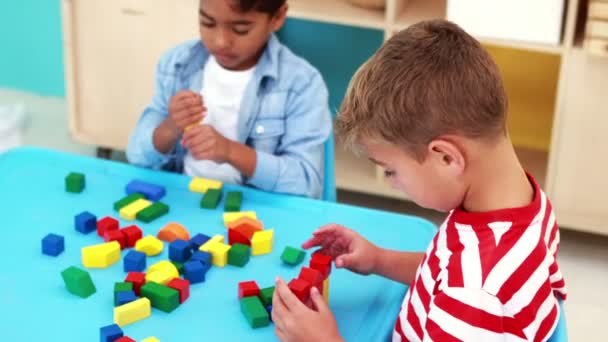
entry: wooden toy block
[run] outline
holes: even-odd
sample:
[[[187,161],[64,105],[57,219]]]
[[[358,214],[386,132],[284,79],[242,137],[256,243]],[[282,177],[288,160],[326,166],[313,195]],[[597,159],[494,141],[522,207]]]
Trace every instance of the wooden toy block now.
[[[86,211],[75,216],[75,229],[83,234],[87,234],[97,229],[97,221],[96,216]]]
[[[114,305],[117,306],[118,298],[118,294],[122,292],[134,291],[133,283],[127,282],[118,282],[116,283],[115,283],[113,292],[114,296]]]
[[[272,305],[269,305],[265,307],[267,312],[268,312],[270,321],[272,322],[273,321],[272,318]]]
[[[56,257],[64,251],[65,246],[64,237],[60,235],[54,234],[51,233],[45,236],[41,241],[42,245],[42,252],[43,254]]]
[[[323,294],[323,283],[325,279],[322,273],[315,269],[307,267],[302,267],[300,272],[298,278],[306,281],[310,283],[314,287],[316,287],[319,292]]]
[[[176,290],[160,284],[153,282],[149,282],[144,285],[141,289],[141,296],[150,299],[151,304],[153,307],[168,313],[172,311],[179,306],[179,292]]]
[[[219,181],[212,180],[198,177],[194,177],[189,184],[189,189],[191,192],[202,193],[202,194],[206,193],[210,189],[222,190],[223,183]]]
[[[113,342],[136,342],[135,340],[127,336],[124,336],[120,338]]]
[[[135,193],[139,193],[145,196],[145,198],[151,201],[157,201],[164,197],[166,193],[165,187],[147,182],[140,180],[133,180],[126,186],[125,190],[127,195]]]
[[[134,301],[137,300],[137,296],[135,295],[134,291],[130,290],[132,291],[125,291],[117,293],[116,306],[120,306]]]
[[[155,202],[150,206],[137,213],[136,218],[140,221],[147,223],[149,223],[161,217],[169,212],[170,207],[162,202]]]
[[[137,226],[136,225],[132,225],[127,227],[120,230],[124,235],[125,236],[126,246],[127,248],[131,248],[135,247],[136,243],[141,239],[143,235],[143,231]]]
[[[145,283],[145,278],[146,274],[141,272],[129,272],[127,276],[124,281],[128,282],[133,284],[133,289],[136,295],[140,296],[141,292],[141,288]]]
[[[246,265],[249,261],[251,252],[250,251],[250,247],[242,244],[237,243],[233,244],[228,253],[228,264],[235,266],[242,267]]]
[[[149,235],[137,241],[135,245],[135,250],[144,253],[148,256],[155,256],[161,253],[164,247],[163,242],[153,236]]]
[[[259,294],[260,299],[265,307],[272,305],[273,296],[275,289],[273,285],[272,287],[268,287],[260,290],[260,296]]]
[[[173,261],[180,262],[182,263],[190,259],[192,255],[192,250],[190,242],[185,240],[177,239],[170,243],[169,248],[169,258]]]
[[[327,305],[328,303],[329,305],[329,278],[328,278],[324,280],[323,285],[323,291],[322,291],[324,299]]]
[[[157,237],[161,240],[167,242],[172,242],[177,239],[186,240],[186,241],[190,240],[190,235],[186,228],[181,225],[177,223],[172,222],[167,224],[158,232]]]
[[[166,285],[169,287],[174,289],[178,291],[179,293],[180,304],[184,303],[187,299],[189,297],[190,291],[190,283],[187,279],[175,278],[174,278]]]
[[[160,340],[155,337],[151,336],[153,337],[149,337],[142,340],[141,342],[160,342]]]
[[[206,235],[199,233],[197,234],[189,240],[193,250],[198,250],[200,247],[202,245],[210,239],[210,237]]]
[[[260,295],[260,289],[258,285],[255,281],[244,281],[246,282],[242,282],[238,283],[238,298],[240,299],[244,297],[255,296],[257,296],[256,297]]]
[[[298,265],[304,260],[306,253],[302,250],[293,247],[287,246],[284,250],[281,256],[281,260],[286,264],[291,265],[293,266]]]
[[[119,243],[120,245],[121,250],[126,248],[127,246],[126,242],[126,238],[124,234],[121,230],[113,230],[105,232],[103,237],[105,242],[110,242],[115,241]]]
[[[250,239],[251,239],[252,235],[257,231],[262,231],[264,228],[263,223],[259,220],[248,217],[243,217],[229,223],[227,228],[240,231]]]
[[[120,260],[121,245],[116,241],[106,243],[85,247],[81,249],[81,253],[83,266],[90,268],[107,268]]]
[[[173,277],[171,278],[175,278],[179,277],[179,273],[177,269],[173,263],[169,261],[165,260],[162,260],[150,266],[147,271],[147,274],[154,273],[160,271],[167,273]]]
[[[124,334],[121,328],[116,324],[112,324],[112,325],[105,326],[100,328],[100,341],[103,342],[113,342],[117,340],[118,338],[123,337]]]
[[[257,256],[271,253],[273,247],[274,239],[274,230],[267,230],[255,232],[253,236],[251,241],[252,245],[252,255]]]
[[[251,211],[247,211],[245,212],[225,212],[223,215],[223,220],[226,227],[229,227],[230,223],[231,223],[243,217],[248,217],[253,219],[257,219],[257,215],[255,212]]]
[[[205,264],[211,265],[212,263],[212,257],[211,253],[207,252],[205,252],[198,250],[200,251],[195,251],[190,259],[190,261],[199,261]]]
[[[184,278],[188,280],[192,284],[204,282],[206,277],[206,273],[210,266],[209,264],[204,264],[199,261],[189,261],[184,264]]]
[[[222,191],[217,189],[209,189],[204,195],[200,203],[201,208],[208,209],[216,209],[221,199]]]
[[[234,192],[228,192],[226,198],[224,210],[226,212],[239,212],[241,209],[243,194],[242,192],[238,192],[232,191]]]
[[[136,219],[137,213],[152,205],[152,202],[144,199],[139,199],[121,209],[120,209],[119,213],[121,217],[125,220],[132,221]]]
[[[66,176],[65,181],[65,187],[67,192],[74,193],[80,193],[85,189],[86,185],[85,175],[81,173],[73,172],[72,172]]]
[[[228,229],[228,240],[230,245],[239,244],[248,245],[246,246],[251,246],[251,238],[246,236],[246,235],[235,229]]]
[[[167,285],[174,277],[169,273],[165,271],[157,271],[146,274],[146,281],[147,283],[152,282],[163,285]]]
[[[146,256],[144,253],[133,250],[130,250],[123,259],[123,268],[124,272],[142,272],[146,267],[146,260],[147,262]]]
[[[86,298],[90,296],[96,292],[96,288],[88,272],[78,268],[79,267],[72,266],[61,272],[62,278],[69,292],[82,298]]]
[[[133,193],[121,199],[114,203],[114,210],[119,211],[123,208],[140,199],[145,199],[144,195],[137,193]]]
[[[180,275],[183,274],[183,263],[174,261],[171,261],[171,262],[175,267],[178,271],[178,272]]]
[[[241,311],[249,324],[253,328],[259,328],[264,327],[269,325],[270,321],[269,315],[259,298],[256,295],[251,297],[245,297],[240,299],[240,303]]]
[[[292,280],[291,280],[288,285],[291,291],[295,294],[298,299],[304,303],[308,300],[310,292],[311,287],[312,285],[308,282],[302,279],[297,278]]]
[[[106,232],[111,231],[118,230],[119,228],[119,221],[114,218],[107,216],[97,222],[97,232],[98,236],[103,237]]]
[[[225,267],[228,262],[228,254],[232,246],[221,243],[216,243],[211,246],[209,251],[212,255],[212,265],[219,267]]]
[[[322,273],[324,278],[327,278],[331,272],[332,264],[332,260],[331,256],[325,255],[317,251],[317,252],[313,253],[311,259],[310,263],[310,267],[318,270]]]
[[[141,298],[126,304],[114,308],[114,322],[121,327],[144,319],[150,317],[151,313],[151,300],[147,298]]]
[[[220,243],[224,244],[224,236],[219,234],[218,234],[216,235],[215,235],[205,243],[199,247],[199,250],[205,252],[210,252],[210,248],[214,245]]]

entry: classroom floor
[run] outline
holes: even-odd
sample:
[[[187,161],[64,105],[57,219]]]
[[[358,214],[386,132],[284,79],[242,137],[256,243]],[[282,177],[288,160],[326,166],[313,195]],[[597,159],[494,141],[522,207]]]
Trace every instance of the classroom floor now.
[[[561,230],[561,246],[559,254],[559,262],[567,282],[569,297],[565,304],[570,341],[606,341],[606,334],[604,325],[608,318],[608,295],[604,292],[608,287],[608,237],[580,233],[565,229]],[[95,147],[81,145],[72,141],[69,134],[65,99],[47,98],[20,92],[0,89],[0,106],[8,104],[21,103],[25,105],[28,116],[24,132],[24,144],[38,146],[87,155],[95,155]],[[424,217],[437,224],[442,221],[443,215],[416,207],[413,203],[341,191],[338,197],[341,202]]]

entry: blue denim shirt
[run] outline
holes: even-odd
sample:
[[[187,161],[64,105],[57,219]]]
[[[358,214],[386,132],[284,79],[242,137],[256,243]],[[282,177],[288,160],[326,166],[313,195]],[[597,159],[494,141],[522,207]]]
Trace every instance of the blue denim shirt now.
[[[257,66],[253,77],[246,89],[239,115],[238,128],[238,141],[255,149],[257,153],[257,162],[253,176],[245,180],[246,184],[267,191],[300,195],[317,198],[322,195],[323,175],[323,148],[332,128],[328,104],[328,92],[320,73],[308,63],[295,55],[272,35]],[[190,41],[173,48],[164,55],[157,66],[154,97],[141,116],[130,138],[127,150],[127,157],[130,163],[144,167],[182,172],[186,149],[178,142],[169,154],[158,153],[153,143],[153,132],[168,115],[169,100],[179,91],[188,89],[198,93],[202,88],[203,69],[210,54],[200,41]]]

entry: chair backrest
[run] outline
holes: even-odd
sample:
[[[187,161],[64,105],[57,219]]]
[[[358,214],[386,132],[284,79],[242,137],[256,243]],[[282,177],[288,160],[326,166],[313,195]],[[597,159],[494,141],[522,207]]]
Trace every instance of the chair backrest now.
[[[563,303],[564,302],[560,300],[560,315],[558,323],[552,335],[549,339],[548,342],[567,342],[568,340],[566,321],[565,313]]]
[[[332,130],[329,137],[324,146],[324,179],[322,199],[329,202],[336,202],[337,198],[336,190],[335,169],[335,157],[334,134]]]

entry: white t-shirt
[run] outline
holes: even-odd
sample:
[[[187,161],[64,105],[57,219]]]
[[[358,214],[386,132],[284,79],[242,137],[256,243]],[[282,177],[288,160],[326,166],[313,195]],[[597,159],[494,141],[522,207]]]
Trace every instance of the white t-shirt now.
[[[210,125],[226,138],[232,140],[238,140],[238,123],[241,104],[247,86],[253,75],[255,67],[244,71],[233,71],[223,68],[212,55],[206,63],[203,72],[203,88],[201,92],[204,104],[207,109],[207,115],[201,123]],[[195,176],[220,180],[224,182],[238,184],[242,183],[242,176],[240,172],[229,164],[225,163],[220,164],[209,160],[196,160],[189,152],[185,158],[184,165],[185,173],[190,176]]]

